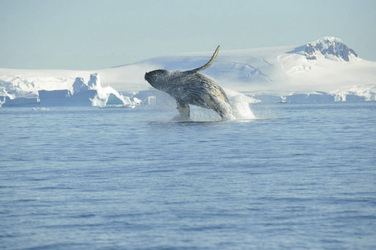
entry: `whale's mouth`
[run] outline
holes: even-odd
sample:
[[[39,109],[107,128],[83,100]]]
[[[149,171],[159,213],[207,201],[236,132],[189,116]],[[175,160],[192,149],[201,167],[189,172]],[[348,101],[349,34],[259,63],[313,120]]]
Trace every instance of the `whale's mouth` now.
[[[151,86],[155,87],[153,83],[154,83],[155,79],[153,78],[155,78],[153,74],[153,72],[146,72],[144,78]]]
[[[150,83],[151,85],[155,80],[155,73],[154,75],[153,71],[151,72],[146,72],[144,78],[144,79]]]
[[[144,79],[149,82],[150,76],[149,72],[145,72],[145,74]]]

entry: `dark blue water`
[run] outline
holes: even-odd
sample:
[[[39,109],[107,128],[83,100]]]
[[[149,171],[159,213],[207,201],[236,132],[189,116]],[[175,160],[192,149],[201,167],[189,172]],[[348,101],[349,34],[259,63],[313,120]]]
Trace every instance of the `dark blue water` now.
[[[376,103],[338,103],[322,105],[267,105],[257,104],[252,107],[258,120],[225,122],[191,122],[181,123],[170,121],[174,114],[170,112],[144,109],[53,108],[49,110],[34,110],[27,108],[0,108],[0,249],[221,249],[300,248],[376,249]]]

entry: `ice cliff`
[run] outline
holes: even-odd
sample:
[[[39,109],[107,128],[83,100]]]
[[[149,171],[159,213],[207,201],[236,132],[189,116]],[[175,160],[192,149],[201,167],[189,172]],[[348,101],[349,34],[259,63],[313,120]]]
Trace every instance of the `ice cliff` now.
[[[0,79],[0,104],[4,107],[31,106],[40,106],[44,107],[55,106],[98,106],[102,107],[109,106],[129,106],[134,105],[130,98],[122,95],[110,86],[104,87],[101,86],[99,75],[98,72],[90,75],[90,80],[86,83],[83,77],[76,77],[72,85],[64,89],[59,89],[47,90],[43,89],[39,90],[34,83],[19,77],[12,78],[8,78],[8,82]]]

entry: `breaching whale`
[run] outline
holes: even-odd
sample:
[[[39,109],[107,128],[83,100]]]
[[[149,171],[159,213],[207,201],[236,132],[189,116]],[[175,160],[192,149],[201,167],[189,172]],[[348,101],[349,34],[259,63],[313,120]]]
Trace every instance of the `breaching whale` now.
[[[190,104],[214,110],[216,112],[220,115],[222,119],[232,119],[232,110],[227,95],[216,81],[198,72],[207,68],[213,63],[218,54],[220,45],[218,46],[209,61],[204,65],[195,69],[184,71],[172,71],[160,69],[145,73],[145,80],[149,82],[150,85],[157,89],[165,92],[172,96],[176,101],[178,110],[181,116],[185,118],[190,118]]]

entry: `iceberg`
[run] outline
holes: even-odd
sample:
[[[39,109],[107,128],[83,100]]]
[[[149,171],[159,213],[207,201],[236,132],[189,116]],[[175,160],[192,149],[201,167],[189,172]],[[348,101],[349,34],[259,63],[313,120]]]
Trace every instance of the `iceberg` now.
[[[0,82],[0,107],[11,107],[40,106],[44,107],[55,106],[98,106],[102,107],[111,106],[130,106],[134,103],[127,97],[122,96],[119,92],[109,86],[105,87],[101,86],[98,72],[90,75],[90,80],[86,83],[83,77],[76,77],[71,87],[68,85],[65,89],[45,90],[37,90],[34,83],[24,79],[17,77],[9,82],[2,80]]]

